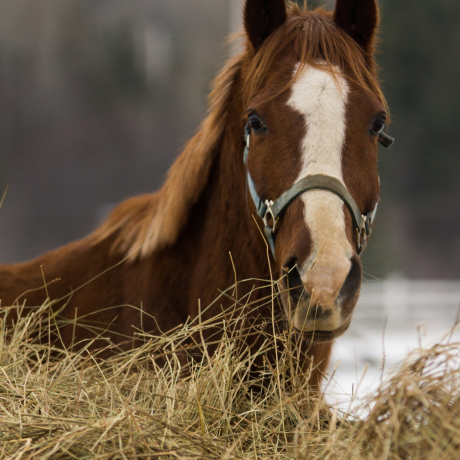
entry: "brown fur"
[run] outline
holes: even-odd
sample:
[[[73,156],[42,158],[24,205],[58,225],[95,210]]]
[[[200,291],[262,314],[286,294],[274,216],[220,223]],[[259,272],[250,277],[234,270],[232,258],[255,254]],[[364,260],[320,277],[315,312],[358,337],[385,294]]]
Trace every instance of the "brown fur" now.
[[[274,17],[269,36],[256,47],[248,40],[245,52],[230,61],[216,80],[210,98],[209,114],[198,131],[171,168],[165,183],[157,193],[133,198],[119,205],[104,224],[88,237],[26,263],[0,267],[2,305],[11,305],[19,299],[29,306],[41,305],[46,298],[61,299],[57,306],[64,306],[63,315],[68,319],[83,318],[76,330],[76,340],[89,340],[109,327],[112,341],[120,343],[141,328],[156,333],[168,330],[198,315],[198,298],[203,306],[210,305],[219,292],[232,284],[235,276],[230,253],[239,279],[268,279],[271,272],[278,279],[285,260],[296,251],[307,256],[310,246],[308,231],[301,224],[303,211],[298,201],[294,202],[281,222],[277,247],[280,256],[275,263],[268,255],[266,244],[260,235],[261,220],[252,216],[254,208],[247,198],[245,169],[242,159],[244,144],[243,132],[248,104],[265,107],[272,117],[273,145],[278,155],[274,162],[262,163],[253,154],[248,165],[261,189],[259,193],[273,199],[291,185],[299,164],[296,145],[306,129],[297,114],[285,108],[295,63],[325,67],[332,72],[331,64],[340,66],[353,88],[352,112],[349,116],[344,163],[344,178],[358,204],[367,212],[378,199],[376,180],[376,142],[364,140],[353,126],[365,124],[371,113],[386,107],[379,88],[372,60],[354,40],[332,20],[332,15],[321,11],[309,12],[290,5],[286,22]],[[319,366],[313,380],[318,382],[327,366],[332,343],[313,343],[309,357]],[[252,316],[255,322],[270,321],[272,314],[270,304]],[[206,311],[203,319],[211,317],[223,308],[229,308],[234,302],[225,300]],[[71,325],[60,331],[65,346],[73,340]],[[247,293],[259,282],[250,280],[239,287],[239,296]],[[269,147],[260,140],[254,143],[262,157]],[[248,15],[246,27],[248,31],[257,17]],[[254,293],[253,298],[260,298],[271,292],[262,290]],[[354,238],[349,216],[348,228],[350,241]],[[260,31],[253,32],[250,37],[260,36]],[[364,155],[370,150],[370,161]],[[283,117],[274,116],[284,110]],[[45,290],[43,278],[49,283]],[[361,118],[357,111],[366,112]],[[275,316],[283,315],[281,308]],[[276,14],[283,14],[277,6]]]

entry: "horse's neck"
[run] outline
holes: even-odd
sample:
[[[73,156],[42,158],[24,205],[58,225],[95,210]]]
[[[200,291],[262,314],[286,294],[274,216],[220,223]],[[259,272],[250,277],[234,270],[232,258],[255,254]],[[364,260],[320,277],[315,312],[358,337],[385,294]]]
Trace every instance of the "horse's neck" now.
[[[223,264],[230,270],[223,270],[229,274],[229,283],[234,282],[233,263],[235,267],[237,279],[244,279],[258,277],[268,277],[269,271],[264,242],[250,211],[246,189],[246,173],[243,161],[243,141],[244,132],[240,119],[241,108],[235,103],[228,113],[228,122],[222,138],[219,149],[210,172],[208,183],[191,216],[191,222],[200,227],[202,245],[196,248],[200,253],[197,257],[206,259],[203,263],[208,263],[210,269],[217,264]],[[195,211],[199,214],[194,216]]]

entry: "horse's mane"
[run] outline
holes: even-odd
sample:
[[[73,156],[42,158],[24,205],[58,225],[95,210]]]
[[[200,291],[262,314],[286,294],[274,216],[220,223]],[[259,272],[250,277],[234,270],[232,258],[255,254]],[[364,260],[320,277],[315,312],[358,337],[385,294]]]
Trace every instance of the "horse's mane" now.
[[[196,203],[208,182],[209,172],[215,156],[218,152],[232,95],[233,84],[238,73],[244,66],[246,75],[243,98],[247,101],[263,84],[274,61],[289,47],[294,46],[294,50],[300,61],[299,70],[283,91],[292,84],[307,65],[319,66],[334,74],[336,66],[340,67],[347,66],[351,77],[357,85],[375,94],[386,107],[385,100],[379,88],[372,53],[367,54],[343,31],[333,23],[331,14],[319,9],[311,12],[290,3],[288,20],[267,39],[255,57],[249,44],[241,54],[230,60],[215,80],[209,98],[208,114],[197,133],[188,143],[169,171],[165,183],[158,192],[129,199],[118,206],[100,228],[93,233],[93,241],[96,243],[113,235],[112,251],[127,254],[132,253],[142,257],[173,244],[188,220],[191,207]]]
[[[230,102],[231,87],[239,67],[239,57],[234,57],[224,68],[215,80],[209,98],[209,112],[196,135],[191,139],[169,170],[165,183],[158,192],[129,199],[120,204],[103,224],[93,235],[95,243],[117,233],[111,250],[128,254],[132,252],[140,256],[145,256],[174,243],[187,220],[190,208],[198,199],[208,180],[208,176],[224,127],[225,116]]]

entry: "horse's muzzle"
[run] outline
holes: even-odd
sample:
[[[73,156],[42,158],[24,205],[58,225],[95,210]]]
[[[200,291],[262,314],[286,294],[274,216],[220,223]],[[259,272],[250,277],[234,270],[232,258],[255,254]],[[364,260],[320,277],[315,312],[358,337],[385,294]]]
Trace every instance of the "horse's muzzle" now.
[[[338,258],[330,263],[315,263],[308,267],[297,268],[297,260],[291,258],[286,265],[288,272],[282,281],[282,300],[290,323],[295,331],[316,342],[323,342],[332,340],[343,334],[349,327],[353,311],[358,299],[362,278],[362,266],[358,256],[354,256],[351,260]]]

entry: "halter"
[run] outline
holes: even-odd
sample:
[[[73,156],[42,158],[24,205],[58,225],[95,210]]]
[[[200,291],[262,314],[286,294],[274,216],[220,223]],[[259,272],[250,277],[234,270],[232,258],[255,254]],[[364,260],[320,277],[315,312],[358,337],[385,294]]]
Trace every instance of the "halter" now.
[[[319,174],[307,176],[297,182],[274,201],[268,200],[263,201],[257,193],[255,184],[247,168],[251,130],[247,124],[245,127],[245,138],[244,161],[247,171],[247,184],[258,215],[263,220],[265,227],[265,234],[268,240],[273,257],[275,260],[275,243],[277,226],[280,219],[285,212],[287,208],[296,197],[310,190],[318,189],[330,191],[338,196],[342,200],[349,210],[352,218],[356,234],[357,252],[359,256],[366,247],[368,238],[371,234],[373,223],[377,209],[377,203],[373,210],[365,215],[362,214],[352,196],[340,181],[333,177]],[[381,131],[378,140],[385,148],[389,148],[395,140]]]

